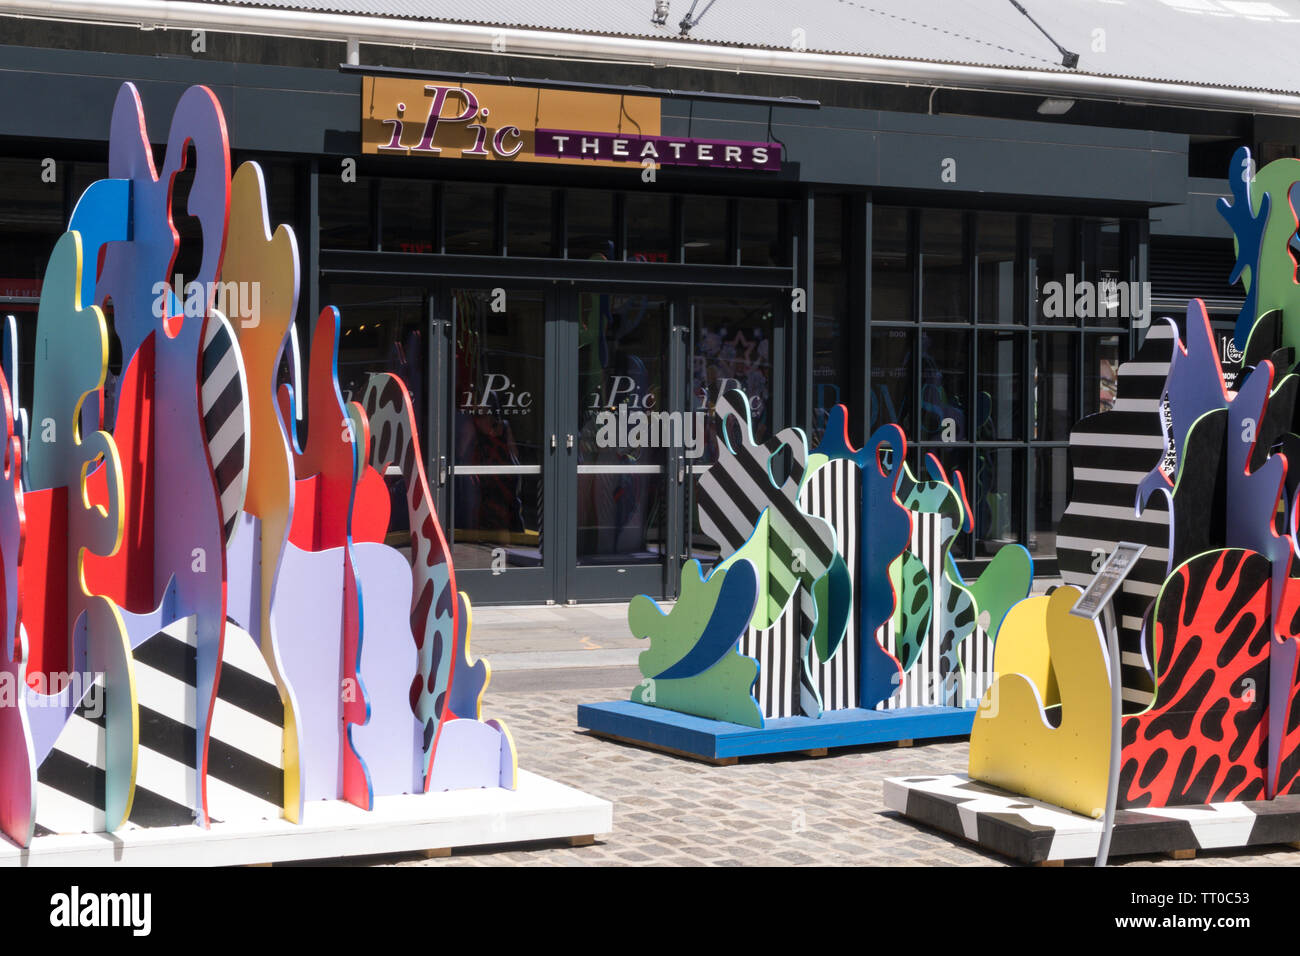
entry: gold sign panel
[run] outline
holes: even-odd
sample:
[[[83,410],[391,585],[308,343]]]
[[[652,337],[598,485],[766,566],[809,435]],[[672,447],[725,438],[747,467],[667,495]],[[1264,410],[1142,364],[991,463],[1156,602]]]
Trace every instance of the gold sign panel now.
[[[565,163],[596,163],[603,166],[641,165],[640,151],[660,133],[660,105],[657,97],[544,89],[483,83],[367,76],[362,78],[362,154],[520,162]],[[538,130],[544,130],[543,149],[553,155],[538,155]],[[582,153],[584,132],[588,133],[586,154]]]

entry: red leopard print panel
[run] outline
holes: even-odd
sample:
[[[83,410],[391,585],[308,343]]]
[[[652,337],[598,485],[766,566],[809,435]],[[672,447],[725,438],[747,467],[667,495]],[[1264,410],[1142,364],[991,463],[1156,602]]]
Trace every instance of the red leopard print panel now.
[[[1290,690],[1278,757],[1278,783],[1276,793],[1280,795],[1300,793],[1300,681],[1296,680],[1295,665],[1292,661],[1289,684]],[[1294,642],[1300,639],[1300,579],[1288,578],[1278,614],[1279,635],[1281,639]],[[1275,652],[1273,667],[1283,667],[1290,656]]]
[[[1269,611],[1270,561],[1255,552],[1234,549],[1206,552],[1185,562],[1167,579],[1154,611],[1157,694],[1152,709],[1123,718],[1119,808],[1161,807],[1264,798],[1267,763],[1267,691],[1271,631]]]

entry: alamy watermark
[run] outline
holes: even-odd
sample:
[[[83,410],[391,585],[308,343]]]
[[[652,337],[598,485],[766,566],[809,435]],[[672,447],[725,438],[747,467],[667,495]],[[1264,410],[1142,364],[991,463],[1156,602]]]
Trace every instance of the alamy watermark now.
[[[1044,283],[1042,287],[1042,312],[1046,319],[1100,319],[1115,318],[1128,320],[1133,327],[1145,327],[1151,320],[1151,287],[1149,282],[1123,281],[1107,278],[1098,281],[1078,280],[1068,272],[1063,282],[1055,280]]]
[[[607,449],[662,448],[682,448],[688,458],[695,459],[703,455],[705,436],[705,412],[655,411],[629,408],[627,404],[619,404],[616,410],[600,411],[596,417],[597,429],[596,446]]]
[[[195,281],[186,284],[178,273],[170,284],[165,281],[156,282],[151,289],[154,297],[152,315],[159,320],[176,311],[170,302],[177,297],[174,290],[183,290],[183,299],[178,299],[180,312],[185,318],[206,316],[209,305],[218,310],[233,324],[246,328],[256,328],[260,323],[260,281],[237,281],[200,283]]]
[[[602,408],[595,416],[597,431],[594,442],[601,449],[637,449],[641,448],[684,449],[687,458],[695,459],[702,456],[705,442],[706,412],[661,411],[656,409],[657,399],[653,391],[642,393],[631,375],[616,375],[611,378],[607,395],[599,391],[592,394],[590,409]]]
[[[18,707],[20,698],[27,707],[64,707],[67,699],[82,703],[84,716],[93,721],[104,714],[103,682],[98,679],[101,675],[89,672],[33,672],[27,676],[26,687],[32,693],[23,693],[23,685],[12,670],[0,671],[0,707]]]

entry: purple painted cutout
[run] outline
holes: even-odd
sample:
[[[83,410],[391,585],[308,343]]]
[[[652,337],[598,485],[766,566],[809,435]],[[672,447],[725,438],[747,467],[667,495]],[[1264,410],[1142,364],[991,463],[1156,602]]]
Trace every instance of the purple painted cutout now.
[[[378,543],[352,544],[351,553],[364,612],[359,669],[369,704],[369,718],[364,725],[354,725],[349,729],[353,746],[369,775],[374,796],[402,793],[420,793],[423,788],[423,766],[420,725],[411,708],[409,691],[419,665],[418,652],[410,636],[409,612],[412,584],[410,565],[400,551]]]
[[[270,612],[278,646],[282,677],[292,690],[298,732],[302,800],[338,799],[342,792],[342,660],[341,637],[343,625],[343,547],[317,552],[303,551],[290,542],[285,546]]]
[[[1185,345],[1179,337],[1176,324],[1168,320],[1176,338],[1163,394],[1169,401],[1169,423],[1162,423],[1167,443],[1171,440],[1177,456],[1177,468],[1181,468],[1187,433],[1198,418],[1210,411],[1227,407],[1230,401],[1207,313],[1202,300],[1194,299],[1189,302],[1186,315],[1187,339]],[[1137,492],[1138,514],[1143,509],[1154,492],[1171,492],[1177,476],[1167,476],[1158,463],[1139,484]]]
[[[202,260],[197,275],[184,278],[202,283],[207,295],[205,302],[210,308],[226,240],[230,162],[224,116],[213,92],[202,86],[189,87],[180,97],[173,114],[161,177],[156,175],[141,100],[134,84],[125,82],[119,90],[113,109],[110,134],[109,178],[131,180],[131,241],[108,243],[96,293],[96,305],[112,298],[115,311],[115,328],[126,363],[156,326],[154,284],[173,281],[168,273],[179,242],[169,220],[172,180],[185,161],[187,143],[193,141],[197,165],[186,211],[200,221],[203,236]]]
[[[470,614],[465,595],[461,592],[457,594],[458,607],[456,656],[448,696],[443,712],[448,708],[456,717],[477,719],[479,715],[479,703],[488,679],[488,669],[486,661],[481,658],[477,659],[471,664],[468,658],[472,636],[470,632]],[[437,745],[440,749],[442,745],[440,738]]]
[[[429,792],[457,789],[499,787],[502,779],[504,736],[497,728],[477,720],[455,719],[444,722],[440,730],[438,745],[430,772]]]
[[[136,614],[118,606],[118,612],[121,617],[131,647],[133,651],[167,625],[187,615],[177,615],[176,610],[176,595],[175,578],[169,582],[157,609],[141,614]]]
[[[226,547],[227,617],[250,634],[257,645],[261,647],[261,605],[260,601],[261,581],[260,569],[261,557],[259,543],[261,531],[260,519],[241,510],[237,518],[235,528]]]

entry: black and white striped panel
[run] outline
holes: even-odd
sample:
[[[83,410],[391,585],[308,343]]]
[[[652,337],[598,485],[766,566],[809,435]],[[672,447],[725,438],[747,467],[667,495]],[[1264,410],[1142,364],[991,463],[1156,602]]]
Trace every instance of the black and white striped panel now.
[[[209,731],[207,789],[209,816],[214,820],[273,819],[282,815],[285,776],[283,750],[284,708],[272,674],[252,636],[233,622],[227,622],[221,672]]]
[[[178,826],[194,822],[197,802],[196,665],[196,619],[192,616],[168,624],[133,650],[134,671],[139,711],[139,739],[135,793],[129,823],[142,827]]]
[[[85,694],[57,738],[53,748],[40,765],[37,772],[36,818],[35,836],[63,833],[100,832],[105,830],[106,772],[106,733],[103,676],[96,678],[93,688]]]
[[[1071,500],[1059,524],[1056,548],[1063,582],[1086,589],[1104,558],[1123,540],[1146,544],[1147,548],[1114,600],[1120,638],[1122,691],[1126,712],[1147,708],[1154,696],[1154,686],[1142,652],[1150,637],[1144,634],[1144,618],[1167,574],[1169,557],[1169,511],[1163,495],[1153,496],[1141,517],[1135,515],[1136,490],[1143,477],[1166,456],[1166,443],[1161,425],[1162,399],[1173,347],[1173,332],[1165,322],[1154,322],[1136,358],[1118,369],[1117,398],[1112,410],[1082,419],[1070,433],[1069,461],[1073,477]]]
[[[754,694],[764,718],[778,718],[798,715],[800,679],[798,672],[799,616],[797,598],[788,604],[770,627],[761,630],[750,626],[739,641],[740,653],[753,657],[759,662],[759,673],[754,688]]]
[[[227,544],[232,536],[236,520],[245,498],[249,465],[247,387],[242,358],[234,332],[228,321],[219,311],[214,310],[206,322],[202,358],[201,405],[203,427],[216,480]]]
[[[820,694],[824,710],[846,709],[858,706],[857,673],[859,615],[858,589],[860,566],[858,550],[861,481],[858,466],[848,459],[831,459],[810,475],[800,493],[800,505],[809,513],[827,520],[835,531],[837,549],[847,563],[853,587],[852,607],[844,639],[838,651],[828,663],[821,663],[814,647],[810,653],[810,668],[814,686]]]
[[[992,684],[995,676],[993,667],[994,645],[986,630],[977,624],[973,633],[959,646],[959,654],[963,668],[965,699],[964,703],[981,700]]]

